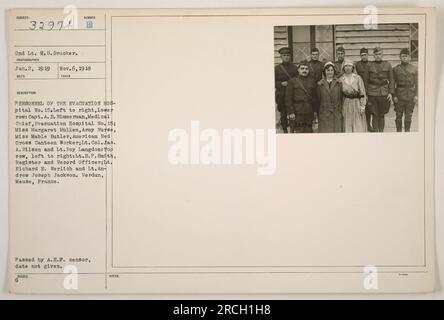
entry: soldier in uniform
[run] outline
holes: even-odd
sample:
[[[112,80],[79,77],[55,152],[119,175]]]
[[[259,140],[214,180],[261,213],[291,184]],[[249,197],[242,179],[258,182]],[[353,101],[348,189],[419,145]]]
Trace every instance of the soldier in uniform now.
[[[381,47],[376,47],[373,52],[375,61],[369,63],[368,70],[369,74],[368,79],[368,86],[367,90],[368,96],[368,101],[367,105],[370,109],[372,116],[372,127],[375,132],[383,132],[385,125],[385,114],[387,114],[390,108],[394,91],[394,81],[393,70],[390,63],[382,60],[383,56],[383,51]]]
[[[402,119],[404,115],[404,128],[405,132],[410,132],[411,120],[414,108],[417,101],[418,83],[418,75],[416,67],[409,63],[410,57],[410,53],[408,49],[401,49],[400,56],[401,63],[393,68],[395,88],[394,105],[395,103],[396,120],[395,120],[397,132],[402,132]]]
[[[325,64],[320,61],[319,60],[319,49],[315,48],[311,48],[311,59],[309,60],[305,60],[304,63],[308,63],[307,64],[309,68],[309,74],[308,76],[314,80],[316,82],[317,82],[322,79],[324,65]]]
[[[338,78],[343,75],[343,64],[345,56],[345,51],[344,47],[341,46],[336,49],[336,53],[337,61],[334,62],[336,72],[335,73],[335,77]]]
[[[307,64],[309,68],[309,70],[308,77],[312,79],[313,80],[315,84],[322,79],[323,75],[324,63],[322,63],[319,59],[320,53],[318,48],[314,47],[311,50],[311,55],[310,60],[304,60],[303,62]],[[316,110],[320,109],[318,105],[312,107]]]
[[[315,109],[317,105],[316,100],[316,86],[313,78],[309,77],[309,65],[305,62],[301,62],[298,67],[299,75],[289,81],[286,91],[285,100],[285,104],[287,108],[287,112],[290,122],[291,133],[309,133],[313,132],[312,129],[314,114],[317,110]]]
[[[285,105],[285,91],[287,86],[290,79],[298,75],[297,67],[291,62],[291,51],[288,47],[284,47],[278,51],[283,62],[275,67],[275,98],[277,105],[278,110],[280,113],[280,123],[285,134],[288,132],[288,128],[287,111]]]
[[[367,95],[368,94],[367,89],[368,91],[368,74],[369,76],[368,69],[369,64],[368,57],[368,49],[364,48],[360,49],[360,54],[361,60],[356,62],[355,65],[355,70],[358,75],[362,78],[366,91]],[[370,108],[366,106],[365,111],[366,118],[367,124],[367,128],[368,132],[372,132],[373,131],[371,125],[371,115]]]

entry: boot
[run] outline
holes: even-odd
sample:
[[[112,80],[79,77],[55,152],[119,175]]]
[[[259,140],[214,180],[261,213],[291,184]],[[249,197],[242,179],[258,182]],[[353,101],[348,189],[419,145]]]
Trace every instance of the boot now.
[[[370,112],[368,111],[368,107],[366,107],[365,112],[366,116],[367,130],[369,132],[373,132],[374,130],[372,126],[372,121],[371,117],[372,117]]]
[[[372,126],[373,132],[379,132],[379,124],[378,117],[374,115],[372,117]]]
[[[381,116],[379,119],[379,132],[383,132],[384,131],[385,123],[385,116]]]
[[[397,132],[402,132],[402,119],[397,118],[395,121],[396,127]]]
[[[410,120],[405,120],[404,122],[405,132],[410,132],[411,122]]]

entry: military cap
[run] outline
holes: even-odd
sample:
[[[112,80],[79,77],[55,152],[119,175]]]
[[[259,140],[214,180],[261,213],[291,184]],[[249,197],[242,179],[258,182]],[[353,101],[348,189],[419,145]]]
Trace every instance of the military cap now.
[[[369,54],[368,53],[368,49],[364,47],[365,48],[361,48],[360,50],[360,54],[365,53]]]
[[[315,47],[311,48],[311,53],[316,52],[320,53],[319,52],[319,49]]]
[[[277,51],[281,54],[291,54],[291,49],[287,47],[283,47],[281,48]]]
[[[345,52],[345,50],[343,46],[339,46],[336,50],[338,52]]]
[[[409,49],[405,48],[404,48],[400,51],[400,55],[404,54],[409,55],[410,55],[410,53]]]
[[[308,67],[309,66],[308,61],[304,60],[299,62],[297,67],[299,68],[301,66],[307,66]]]
[[[382,48],[380,46],[376,46],[373,51],[373,53],[382,52]]]

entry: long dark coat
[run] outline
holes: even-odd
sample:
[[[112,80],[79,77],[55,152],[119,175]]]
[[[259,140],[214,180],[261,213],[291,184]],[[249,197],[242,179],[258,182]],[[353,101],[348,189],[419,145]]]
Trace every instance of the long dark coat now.
[[[289,81],[293,77],[297,76],[298,73],[297,68],[294,64],[289,62],[290,63],[281,63],[275,67],[275,97],[278,109],[281,112],[286,111],[285,102],[285,93],[286,87],[281,84],[282,82]]]
[[[287,110],[287,114],[300,114],[309,115],[313,116],[313,112],[316,112],[317,101],[316,90],[316,82],[311,78],[307,76],[305,77],[299,76],[291,79],[288,84],[286,89],[285,98],[285,103]]]
[[[343,100],[342,83],[334,78],[330,86],[326,79],[324,78],[317,82],[317,96],[319,103],[318,117],[319,125],[319,133],[336,132],[343,132],[343,123],[342,104]]]

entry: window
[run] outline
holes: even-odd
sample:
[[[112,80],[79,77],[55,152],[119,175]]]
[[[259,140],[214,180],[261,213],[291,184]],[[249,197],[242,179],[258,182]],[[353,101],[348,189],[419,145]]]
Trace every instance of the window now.
[[[298,62],[310,58],[312,47],[317,47],[320,52],[320,61],[330,61],[334,60],[334,27],[331,25],[318,25],[316,26],[294,26],[290,28],[293,51],[293,61]]]
[[[311,26],[293,26],[291,32],[292,30],[293,62],[298,62],[304,60],[310,56],[311,42]]]
[[[333,39],[334,31],[334,27],[331,25],[320,25],[315,27],[315,46],[320,50],[320,56],[319,60],[324,61],[334,61],[334,50],[333,48],[334,44]]]
[[[410,45],[411,59],[414,61],[418,61],[418,24],[410,24]]]

